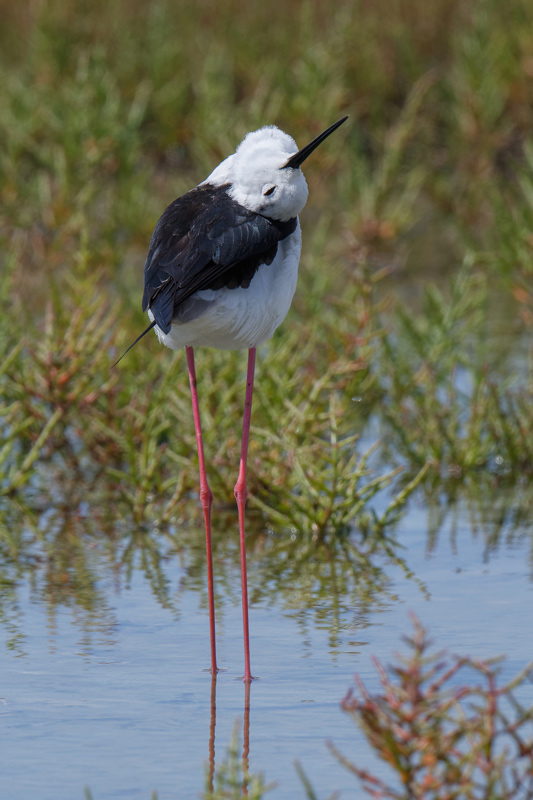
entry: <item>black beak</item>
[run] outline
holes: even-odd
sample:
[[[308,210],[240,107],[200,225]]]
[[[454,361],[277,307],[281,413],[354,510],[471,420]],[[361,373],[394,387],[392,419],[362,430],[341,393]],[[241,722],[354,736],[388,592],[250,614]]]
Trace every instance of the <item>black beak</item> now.
[[[303,148],[289,158],[286,164],[281,168],[283,169],[287,168],[298,169],[307,158],[316,148],[321,143],[342,124],[348,119],[347,115],[332,125],[313,140]]]

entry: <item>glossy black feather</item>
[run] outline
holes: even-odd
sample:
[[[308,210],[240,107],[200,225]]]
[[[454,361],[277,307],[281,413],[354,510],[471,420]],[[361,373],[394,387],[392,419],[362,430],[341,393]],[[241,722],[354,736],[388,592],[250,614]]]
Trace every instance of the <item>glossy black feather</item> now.
[[[260,266],[271,264],[276,255],[278,243],[296,230],[297,218],[284,222],[271,220],[236,203],[228,194],[227,187],[205,184],[192,190],[169,205],[158,222],[153,234],[144,271],[143,311],[150,308],[160,329],[169,333],[174,314],[181,304],[199,290],[243,287],[247,288]]]

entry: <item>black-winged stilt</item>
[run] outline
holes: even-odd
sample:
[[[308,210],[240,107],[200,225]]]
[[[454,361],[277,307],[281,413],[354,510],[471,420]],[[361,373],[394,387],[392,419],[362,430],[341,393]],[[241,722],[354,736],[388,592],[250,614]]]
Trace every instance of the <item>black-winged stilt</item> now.
[[[217,673],[211,535],[211,509],[213,498],[207,479],[201,431],[193,347],[208,346],[226,350],[249,349],[240,467],[234,491],[238,508],[241,557],[242,604],[245,665],[244,681],[251,682],[245,540],[246,469],[253,389],[256,348],[270,337],[286,317],[295,291],[301,247],[301,234],[298,216],[307,201],[308,188],[300,167],[313,150],[348,118],[343,117],[300,150],[290,136],[272,125],[247,134],[234,153],[220,163],[205,181],[169,205],[159,220],[153,234],[144,270],[143,310],[148,312],[151,323],[133,345],[153,327],[160,341],[172,349],[186,348],[200,471],[200,497],[205,519],[212,674]]]

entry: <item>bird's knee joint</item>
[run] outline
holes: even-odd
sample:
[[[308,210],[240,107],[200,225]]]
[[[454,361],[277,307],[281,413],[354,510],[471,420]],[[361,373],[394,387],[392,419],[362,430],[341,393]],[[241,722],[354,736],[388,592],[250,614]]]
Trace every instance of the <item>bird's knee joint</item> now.
[[[234,494],[237,502],[241,502],[246,501],[248,494],[246,483],[238,481],[234,489]]]
[[[203,508],[210,508],[212,504],[213,500],[213,494],[209,486],[201,487],[200,494],[200,500]]]

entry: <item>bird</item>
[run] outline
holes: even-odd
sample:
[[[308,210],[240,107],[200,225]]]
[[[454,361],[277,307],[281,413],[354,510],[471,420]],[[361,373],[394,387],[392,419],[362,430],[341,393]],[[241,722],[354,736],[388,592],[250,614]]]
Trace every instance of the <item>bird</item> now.
[[[207,478],[201,426],[194,355],[194,348],[204,346],[225,350],[248,349],[248,360],[239,474],[234,490],[238,511],[240,547],[245,683],[251,682],[245,531],[245,507],[247,496],[247,460],[256,354],[257,347],[272,337],[288,313],[296,288],[302,240],[298,216],[307,202],[308,188],[301,166],[316,148],[347,120],[344,116],[299,150],[292,137],[272,124],[248,133],[233,153],[223,160],[204,181],[171,203],[162,214],[153,232],[144,269],[143,312],[147,312],[151,323],[130,346],[126,352],[153,328],[160,342],[173,350],[185,348],[189,377],[200,473],[200,499],[205,522],[211,657],[211,674],[217,674],[213,568],[211,536],[211,513],[213,497]]]

